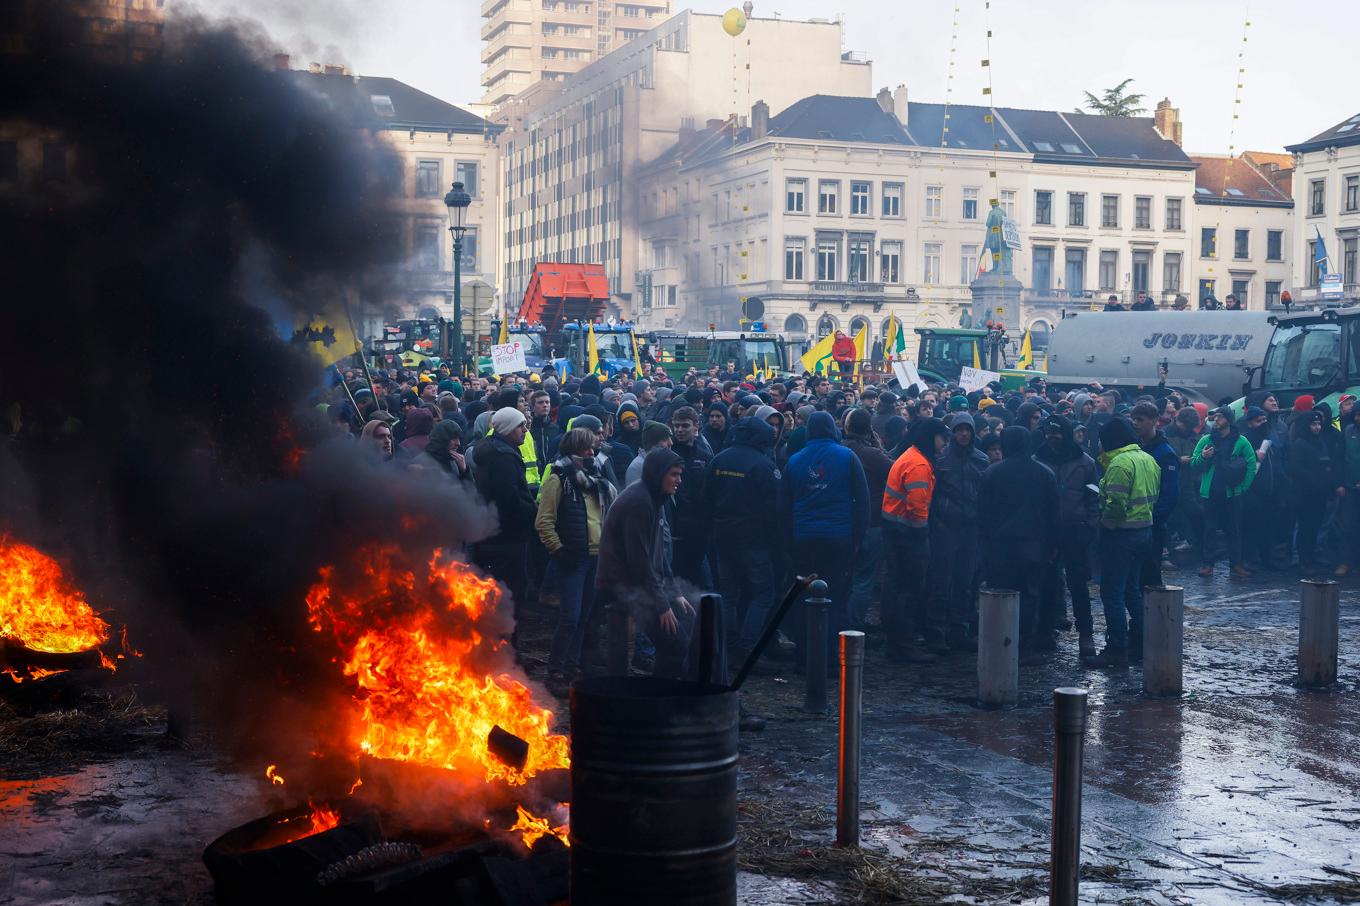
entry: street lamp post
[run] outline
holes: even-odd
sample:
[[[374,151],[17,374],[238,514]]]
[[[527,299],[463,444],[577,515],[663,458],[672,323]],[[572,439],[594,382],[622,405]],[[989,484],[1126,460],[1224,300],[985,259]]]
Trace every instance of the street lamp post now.
[[[463,182],[455,181],[444,199],[449,213],[450,231],[453,237],[454,309],[454,338],[453,342],[454,374],[463,375],[464,351],[462,332],[461,289],[461,263],[464,235],[466,229],[465,220],[467,209],[471,201],[471,196],[465,191]]]

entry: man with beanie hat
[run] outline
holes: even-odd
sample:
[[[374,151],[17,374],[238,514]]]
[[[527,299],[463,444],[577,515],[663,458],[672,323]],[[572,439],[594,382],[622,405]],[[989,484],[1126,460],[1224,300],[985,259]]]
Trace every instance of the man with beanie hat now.
[[[483,498],[496,506],[499,527],[496,534],[476,544],[473,553],[474,562],[507,587],[511,595],[517,621],[519,608],[527,595],[527,545],[537,512],[537,506],[527,483],[520,449],[527,429],[527,419],[516,407],[498,409],[490,418],[491,435],[480,440],[474,452],[474,476],[477,489]],[[517,637],[512,634],[512,645]]]
[[[648,421],[642,430],[642,448],[626,470],[624,481],[625,487],[632,484],[636,481],[640,480],[643,466],[646,456],[650,451],[659,447],[671,448],[673,440],[672,433],[668,426],[660,422]]]
[[[936,482],[930,514],[930,541],[932,564],[930,583],[933,608],[945,617],[946,639],[929,639],[936,653],[972,650],[976,618],[976,568],[978,501],[982,474],[990,464],[986,455],[976,448],[974,419],[966,410],[954,414],[950,427],[952,439],[934,464]]]
[[[1100,592],[1106,623],[1106,646],[1099,655],[1083,658],[1083,662],[1092,667],[1126,667],[1132,654],[1140,656],[1143,627],[1143,602],[1140,564],[1152,540],[1153,509],[1161,488],[1161,470],[1154,459],[1140,448],[1132,423],[1122,417],[1111,417],[1100,430],[1101,462],[1105,470],[1099,486],[1102,512],[1099,542]]]

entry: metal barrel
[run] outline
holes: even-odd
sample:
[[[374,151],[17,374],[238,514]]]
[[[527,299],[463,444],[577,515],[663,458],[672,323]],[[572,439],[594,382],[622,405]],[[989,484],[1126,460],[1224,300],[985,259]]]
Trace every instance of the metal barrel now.
[[[1326,687],[1336,683],[1338,672],[1339,598],[1339,586],[1335,581],[1306,579],[1301,581],[1301,603],[1297,674],[1298,685],[1313,687]]]
[[[825,582],[819,579],[812,583],[805,601],[806,611],[806,629],[804,649],[805,659],[805,695],[803,710],[810,713],[823,714],[827,712],[827,664],[828,624],[831,602],[827,596],[827,587]]]
[[[642,677],[597,677],[580,680],[571,689],[571,902],[574,906],[656,904],[660,906],[699,906],[703,904],[736,904],[736,803],[738,752],[738,697],[725,686]]]
[[[838,782],[837,845],[845,847],[859,846],[859,818],[863,675],[865,635],[858,631],[841,631],[840,637],[841,678],[840,691],[840,752]]]
[[[1050,906],[1077,906],[1080,862],[1081,809],[1084,739],[1087,711],[1087,690],[1070,687],[1054,689],[1054,726],[1055,740],[1053,774],[1053,814],[1051,835],[1050,884]]]
[[[1018,703],[1019,667],[1018,663],[1019,623],[1019,593],[1013,590],[983,589],[979,592],[978,673],[978,700],[984,707],[1013,707]]]
[[[1176,586],[1149,586],[1145,590],[1143,637],[1143,687],[1146,694],[1152,696],[1179,696],[1183,690],[1183,615],[1184,589]]]

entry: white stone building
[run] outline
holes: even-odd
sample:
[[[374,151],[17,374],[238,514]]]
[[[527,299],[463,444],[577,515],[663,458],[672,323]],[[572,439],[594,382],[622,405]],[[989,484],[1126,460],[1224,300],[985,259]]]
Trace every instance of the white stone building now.
[[[1192,155],[1195,164],[1193,282],[1186,291],[1195,306],[1211,296],[1223,303],[1232,294],[1248,308],[1258,310],[1279,305],[1281,292],[1290,288],[1294,206],[1293,200],[1254,163],[1250,152],[1238,157]]]
[[[1318,282],[1318,270],[1315,264],[1315,245],[1320,234],[1330,261],[1330,272],[1342,274],[1347,298],[1360,298],[1360,113],[1303,142],[1286,147],[1295,157],[1293,192],[1297,207],[1295,234],[1293,238],[1293,280],[1295,301],[1307,301],[1314,298]]]
[[[650,307],[639,310],[638,319],[655,328],[700,329],[709,323],[736,328],[744,299],[760,298],[770,330],[812,335],[869,324],[871,337],[879,338],[890,313],[912,326],[957,326],[972,299],[968,286],[977,274],[990,200],[995,197],[1019,228],[1023,248],[1015,254],[1015,273],[1026,288],[1025,325],[1035,327],[1040,345],[1065,306],[1089,306],[1112,292],[1128,300],[1139,288],[1166,302],[1189,286],[1195,164],[1147,118],[1117,118],[998,108],[993,122],[986,107],[949,106],[947,145],[942,145],[945,105],[910,102],[901,88],[870,98],[819,95],[801,99],[771,119],[761,103],[753,107],[748,128],[729,121],[685,137],[640,172],[638,190]],[[1175,114],[1168,104],[1158,112],[1169,135]]]

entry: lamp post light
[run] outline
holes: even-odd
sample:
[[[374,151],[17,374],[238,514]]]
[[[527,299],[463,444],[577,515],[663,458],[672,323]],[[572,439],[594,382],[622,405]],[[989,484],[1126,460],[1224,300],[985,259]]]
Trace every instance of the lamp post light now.
[[[464,349],[462,333],[461,286],[461,263],[464,235],[467,227],[465,223],[466,213],[471,201],[471,196],[465,191],[463,182],[455,181],[444,199],[449,215],[449,229],[453,237],[454,307],[454,334],[453,345],[454,373],[462,377],[464,361]]]

